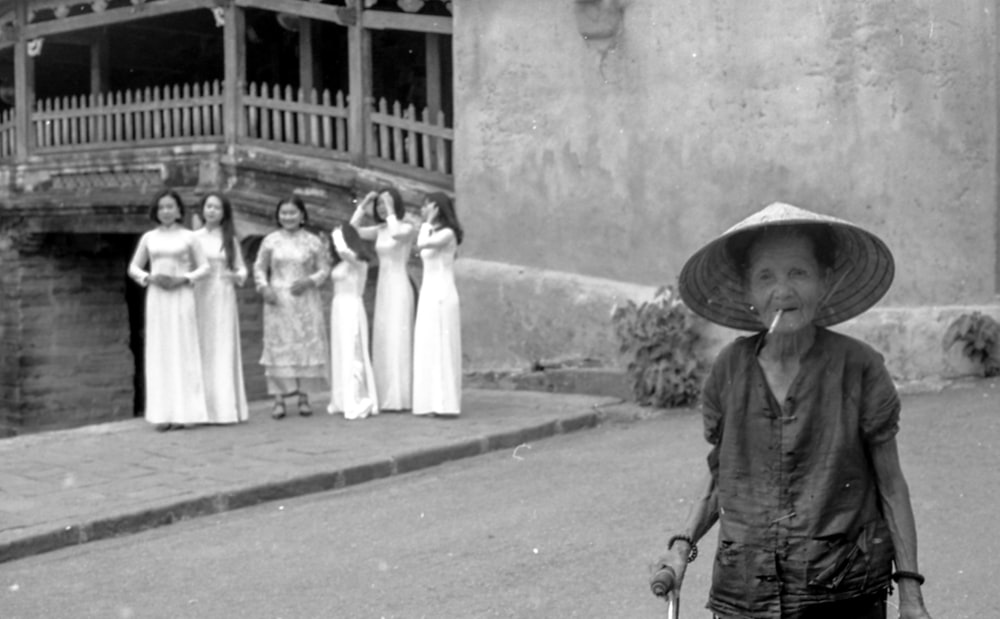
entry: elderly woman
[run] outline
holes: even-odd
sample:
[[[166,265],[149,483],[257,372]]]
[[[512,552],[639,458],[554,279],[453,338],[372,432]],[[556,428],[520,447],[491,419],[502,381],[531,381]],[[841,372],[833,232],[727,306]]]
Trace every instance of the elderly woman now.
[[[658,565],[660,576],[673,572],[675,588],[680,589],[687,563],[697,558],[697,541],[718,521],[719,539],[708,606],[718,618],[885,619],[887,594],[894,580],[899,586],[899,616],[906,619],[929,618],[922,597],[913,511],[896,449],[900,401],[880,354],[866,344],[826,328],[863,313],[886,293],[895,271],[890,251],[878,237],[844,221],[777,202],[744,220],[692,256],[682,270],[679,289],[688,306],[711,322],[755,333],[735,341],[720,353],[705,384],[702,405],[705,435],[709,444],[708,469],[686,524],[672,536]]]

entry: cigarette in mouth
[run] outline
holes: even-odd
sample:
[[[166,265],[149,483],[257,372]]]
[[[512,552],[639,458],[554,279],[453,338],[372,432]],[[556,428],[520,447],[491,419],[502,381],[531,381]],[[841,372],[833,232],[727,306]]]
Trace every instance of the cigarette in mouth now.
[[[769,334],[773,333],[783,313],[783,309],[779,309],[775,315],[769,328],[768,333]]]

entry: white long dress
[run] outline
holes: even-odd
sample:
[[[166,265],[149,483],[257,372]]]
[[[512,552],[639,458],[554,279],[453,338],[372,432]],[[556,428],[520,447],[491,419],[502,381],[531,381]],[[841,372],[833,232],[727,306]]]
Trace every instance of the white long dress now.
[[[205,393],[209,422],[222,424],[246,421],[249,415],[243,373],[240,332],[235,285],[241,285],[247,278],[247,268],[237,246],[234,257],[234,271],[228,268],[222,244],[222,235],[219,229],[202,228],[194,233],[210,266],[209,274],[195,285],[197,315]]]
[[[331,307],[331,393],[328,413],[343,413],[347,419],[358,419],[378,414],[378,403],[374,372],[369,353],[368,322],[363,301],[363,294],[367,278],[368,264],[351,256],[343,258],[331,271],[334,289]]]
[[[206,405],[197,322],[194,287],[187,285],[170,290],[148,285],[148,276],[156,274],[183,276],[194,282],[206,275],[210,269],[193,232],[178,226],[166,229],[157,228],[142,235],[128,269],[129,276],[142,285],[147,286],[145,312],[145,419],[151,423],[197,424],[209,422]],[[148,262],[149,270],[143,270]]]
[[[435,413],[441,415],[458,415],[461,409],[462,365],[460,303],[454,277],[454,261],[457,249],[457,243],[453,232],[447,229],[431,233],[426,224],[418,240],[418,246],[423,245],[425,239],[442,244],[426,245],[420,250],[423,266],[423,277],[420,291],[414,330],[412,412],[417,415]]]
[[[406,410],[411,408],[412,349],[413,342],[414,294],[406,269],[413,242],[412,235],[395,238],[387,226],[380,226],[375,243],[375,249],[379,259],[379,266],[373,322],[372,355],[378,398],[382,410]]]

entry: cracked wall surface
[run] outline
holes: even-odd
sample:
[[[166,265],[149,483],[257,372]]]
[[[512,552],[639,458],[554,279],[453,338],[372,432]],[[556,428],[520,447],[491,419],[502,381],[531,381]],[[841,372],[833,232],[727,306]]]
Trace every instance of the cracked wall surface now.
[[[458,132],[456,192],[469,233],[463,256],[648,285],[670,284],[691,252],[752,211],[778,200],[844,217],[880,234],[897,258],[897,277],[883,307],[992,302],[997,290],[997,172],[996,19],[993,2],[936,0],[917,3],[884,0],[748,3],[737,0],[683,1],[633,0],[626,4],[614,47],[605,55],[580,36],[572,2],[470,0],[456,5],[456,79]]]

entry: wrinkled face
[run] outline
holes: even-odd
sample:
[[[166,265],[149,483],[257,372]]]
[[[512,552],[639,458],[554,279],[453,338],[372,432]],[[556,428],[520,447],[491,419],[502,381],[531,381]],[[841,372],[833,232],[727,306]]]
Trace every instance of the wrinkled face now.
[[[303,217],[302,213],[296,205],[290,202],[286,202],[281,205],[278,212],[278,217],[279,223],[283,229],[291,231],[297,230],[303,223]]]
[[[827,277],[817,260],[811,241],[803,235],[783,235],[762,238],[750,249],[747,281],[749,302],[753,305],[764,326],[769,328],[778,310],[782,310],[782,315],[775,329],[776,333],[790,333],[811,325],[816,317],[820,303],[827,289]]]
[[[164,225],[170,225],[177,222],[180,218],[180,209],[177,203],[173,197],[169,195],[165,195],[159,199],[157,206],[157,218],[160,223]]]
[[[202,215],[206,224],[210,226],[216,226],[220,224],[224,216],[224,212],[222,202],[217,196],[212,195],[206,199],[203,208]]]

